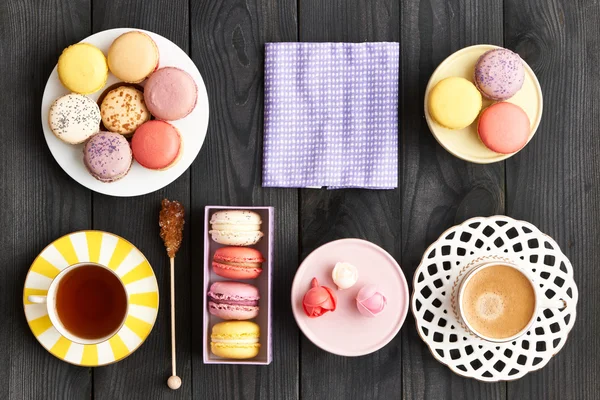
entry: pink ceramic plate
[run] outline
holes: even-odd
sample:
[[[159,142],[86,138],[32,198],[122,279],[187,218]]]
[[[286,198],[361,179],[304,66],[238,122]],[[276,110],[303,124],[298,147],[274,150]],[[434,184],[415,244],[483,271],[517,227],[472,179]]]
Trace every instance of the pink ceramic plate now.
[[[342,239],[325,244],[314,251],[300,265],[292,285],[291,297],[293,314],[301,330],[315,345],[331,353],[343,356],[361,356],[377,351],[391,341],[399,331],[407,315],[409,297],[406,279],[398,264],[391,255],[378,246],[362,239]],[[334,290],[338,300],[336,310],[317,318],[309,318],[304,312],[302,305],[303,296],[310,287],[310,283],[313,277],[317,278],[320,285],[327,286]],[[374,318],[365,317],[360,314],[356,306],[355,298],[361,287],[366,284],[377,284],[387,300],[387,305],[383,312]],[[358,283],[349,289],[338,290],[331,277],[331,272],[335,264],[341,261],[349,262],[358,268],[359,276]]]

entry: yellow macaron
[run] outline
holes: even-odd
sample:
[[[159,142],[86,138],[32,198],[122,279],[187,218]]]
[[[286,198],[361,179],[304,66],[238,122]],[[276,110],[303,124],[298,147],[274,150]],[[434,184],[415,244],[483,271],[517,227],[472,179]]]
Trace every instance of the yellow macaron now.
[[[132,83],[140,83],[156,70],[159,62],[159,51],[157,46],[153,39],[148,35],[140,31],[130,31],[121,35],[114,40],[108,51],[108,64],[111,72],[119,79],[125,82]]]
[[[451,129],[462,129],[472,124],[476,119],[482,107],[482,98],[481,94],[473,83],[466,79],[459,77],[450,77],[442,80],[436,84],[429,94],[429,110],[430,114],[439,124]]]
[[[259,340],[260,336],[260,328],[256,323],[249,321],[229,321],[219,323],[213,326],[211,337],[211,350],[214,355],[225,358],[236,359],[245,359],[257,357],[260,348]]]
[[[61,82],[66,88],[73,92],[80,94],[91,94],[103,88],[106,83],[108,76],[108,67],[106,58],[100,49],[88,43],[79,43],[67,47],[62,53],[58,61],[58,75]]]

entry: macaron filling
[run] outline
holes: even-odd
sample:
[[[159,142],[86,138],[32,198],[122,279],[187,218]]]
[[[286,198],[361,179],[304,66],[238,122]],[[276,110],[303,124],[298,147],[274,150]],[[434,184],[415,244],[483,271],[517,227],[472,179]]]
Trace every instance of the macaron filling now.
[[[216,304],[220,304],[238,306],[243,306],[254,307],[258,306],[259,302],[259,298],[246,298],[239,296],[226,295],[221,293],[208,292],[208,300]]]

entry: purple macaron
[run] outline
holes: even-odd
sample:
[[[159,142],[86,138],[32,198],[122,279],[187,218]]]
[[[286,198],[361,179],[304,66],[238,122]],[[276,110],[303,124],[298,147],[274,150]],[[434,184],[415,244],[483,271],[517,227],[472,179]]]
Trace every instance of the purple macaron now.
[[[172,67],[163,67],[154,72],[147,81],[144,87],[144,99],[146,106],[150,112],[155,118],[168,121],[178,120],[185,117],[191,113],[196,106],[198,94],[198,88],[193,78],[186,72],[178,68]]]
[[[476,64],[474,78],[476,86],[486,98],[497,101],[503,101],[508,99],[517,93],[523,85],[525,76],[525,71],[524,64],[519,55],[507,49],[501,48],[487,51],[479,58]]]
[[[84,164],[93,177],[103,182],[113,182],[125,176],[130,170],[132,163],[132,152],[129,144],[123,136],[117,133],[102,131],[92,136],[86,143],[84,147]]]
[[[258,315],[259,309],[259,300],[260,298],[258,289],[254,286],[249,284],[238,282],[224,281],[222,282],[216,282],[212,284],[207,295],[209,312],[213,315],[225,320],[245,320],[254,318]]]

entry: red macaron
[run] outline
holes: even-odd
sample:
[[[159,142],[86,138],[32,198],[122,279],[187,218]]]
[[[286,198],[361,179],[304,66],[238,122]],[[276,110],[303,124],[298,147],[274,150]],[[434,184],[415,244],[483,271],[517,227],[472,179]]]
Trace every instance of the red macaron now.
[[[182,141],[179,131],[172,125],[166,122],[157,120],[152,120],[143,124],[136,130],[132,139],[131,144],[134,159],[145,168],[156,170],[162,170],[167,169],[177,163],[181,156],[182,152]]]
[[[508,154],[516,152],[526,145],[531,132],[530,121],[524,110],[520,107],[514,104],[507,102],[499,102],[485,109],[481,114],[478,124],[478,133],[481,140],[486,147],[495,152],[503,154]]]
[[[262,273],[262,263],[265,260],[260,251],[249,247],[224,247],[217,250],[214,255],[212,265],[214,271],[217,275],[231,279],[255,279]]]

